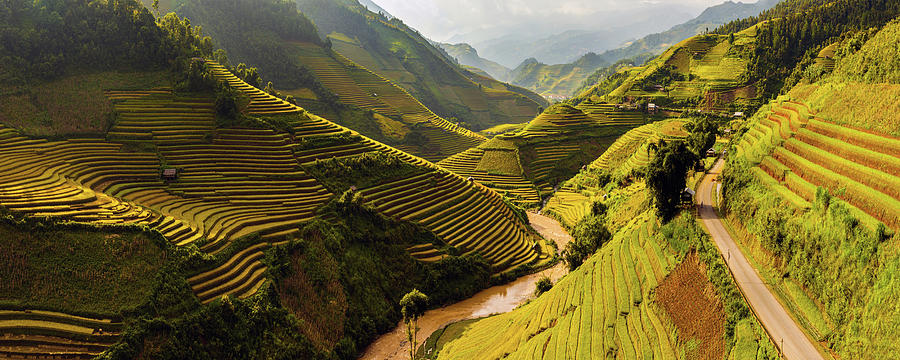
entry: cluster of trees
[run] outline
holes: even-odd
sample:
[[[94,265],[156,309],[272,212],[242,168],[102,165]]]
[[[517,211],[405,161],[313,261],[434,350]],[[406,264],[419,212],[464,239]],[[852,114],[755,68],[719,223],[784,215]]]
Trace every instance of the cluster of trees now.
[[[562,258],[566,263],[570,271],[574,271],[586,260],[611,239],[612,235],[607,227],[606,207],[602,202],[597,202],[593,204],[591,213],[579,222],[575,227],[573,233],[573,240],[566,244],[566,248],[561,253]]]
[[[99,1],[77,0],[73,1],[51,0],[37,2],[26,0],[11,0],[0,3],[0,61],[4,65],[0,72],[0,80],[23,81],[30,78],[51,79],[79,69],[99,70],[116,69],[145,70],[173,68],[179,72],[186,70],[191,57],[211,57],[213,48],[211,39],[203,36],[200,29],[191,26],[190,22],[173,15],[157,20],[138,0],[121,0]]]
[[[663,141],[653,145],[655,152],[653,158],[647,167],[645,178],[647,185],[654,197],[659,216],[665,221],[670,220],[677,214],[681,199],[681,195],[686,187],[686,176],[689,170],[696,168],[708,148],[712,147],[715,142],[717,131],[717,126],[712,118],[703,117],[685,125],[690,134],[685,140]]]
[[[316,26],[298,10],[295,2],[284,0],[240,0],[227,2],[203,0],[187,0],[177,10],[181,15],[203,25],[205,31],[215,39],[216,45],[224,49],[235,62],[253,64],[258,70],[245,66],[241,69],[240,65],[235,67],[236,75],[256,87],[264,86],[260,76],[271,79],[276,87],[284,89],[291,89],[304,87],[312,89],[321,100],[336,102],[336,97],[324,88],[309,69],[303,66],[293,54],[290,42],[307,42],[323,45]]]

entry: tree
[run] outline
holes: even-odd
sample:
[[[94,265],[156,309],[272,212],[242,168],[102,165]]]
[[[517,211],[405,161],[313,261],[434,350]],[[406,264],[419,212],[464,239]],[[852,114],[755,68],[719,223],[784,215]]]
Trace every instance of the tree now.
[[[698,160],[705,156],[705,152],[715,144],[718,127],[716,123],[708,116],[704,116],[704,117],[697,119],[693,122],[685,125],[686,130],[690,133],[686,141],[689,150],[697,155]]]
[[[428,301],[428,297],[417,289],[414,289],[402,297],[400,302],[403,318],[407,328],[407,334],[410,347],[410,359],[414,360],[417,346],[416,332],[418,331],[417,321],[420,316],[424,314]]]
[[[153,0],[152,6],[155,12],[156,17],[158,18],[159,16],[159,0]]]
[[[686,187],[686,173],[699,159],[698,155],[692,152],[682,140],[667,142],[663,141],[650,147],[657,151],[648,167],[646,178],[646,184],[653,194],[659,215],[664,221],[668,221],[676,214],[682,192]]]
[[[611,239],[611,234],[605,224],[606,222],[605,207],[603,207],[602,212],[592,214],[579,221],[573,232],[573,240],[568,243],[562,253],[562,257],[567,264],[570,271],[577,269],[583,262],[597,251],[600,247]]]

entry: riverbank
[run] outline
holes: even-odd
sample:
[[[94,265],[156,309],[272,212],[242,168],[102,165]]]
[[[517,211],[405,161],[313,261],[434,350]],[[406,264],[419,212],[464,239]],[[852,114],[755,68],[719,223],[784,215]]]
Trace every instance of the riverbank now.
[[[432,333],[451,323],[510,311],[525,302],[533,296],[537,280],[544,276],[549,276],[554,282],[566,274],[566,266],[561,262],[553,267],[536,273],[523,276],[511,282],[486,289],[465,300],[440,308],[427,311],[418,321],[419,330],[417,336],[419,344],[423,344]],[[395,359],[408,359],[408,344],[404,326],[401,322],[394,330],[380,337],[368,347],[360,359],[368,360]],[[546,239],[554,241],[559,249],[563,249],[572,238],[556,220],[542,215],[528,213],[531,226]]]

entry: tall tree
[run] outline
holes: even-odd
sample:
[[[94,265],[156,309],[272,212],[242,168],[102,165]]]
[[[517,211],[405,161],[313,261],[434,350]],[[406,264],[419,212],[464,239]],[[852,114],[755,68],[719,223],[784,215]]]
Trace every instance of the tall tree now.
[[[424,314],[428,301],[428,297],[417,289],[414,289],[402,297],[400,303],[402,310],[403,317],[407,328],[407,334],[410,347],[410,359],[414,360],[417,346],[416,334],[418,330],[417,322],[419,317]]]

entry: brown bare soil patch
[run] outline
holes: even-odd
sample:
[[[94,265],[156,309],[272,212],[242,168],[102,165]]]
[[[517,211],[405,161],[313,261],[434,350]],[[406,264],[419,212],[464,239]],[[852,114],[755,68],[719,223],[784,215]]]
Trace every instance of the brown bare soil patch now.
[[[659,286],[656,290],[656,301],[662,306],[673,321],[678,330],[678,336],[679,344],[685,347],[685,355],[687,359],[707,360],[718,360],[723,358],[726,350],[724,341],[725,321],[726,317],[723,306],[716,296],[715,290],[709,281],[695,253],[690,253]]]

